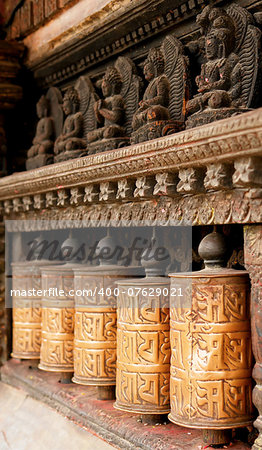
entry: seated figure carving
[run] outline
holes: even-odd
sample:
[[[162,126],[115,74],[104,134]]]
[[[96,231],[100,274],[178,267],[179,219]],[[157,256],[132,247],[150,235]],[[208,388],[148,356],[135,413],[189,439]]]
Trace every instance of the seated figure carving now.
[[[51,117],[49,117],[49,100],[43,95],[42,95],[36,106],[37,114],[39,120],[37,124],[36,132],[35,136],[33,140],[33,144],[27,153],[27,159],[26,166],[28,170],[47,164],[53,161],[53,146],[54,130],[53,121]]]
[[[131,143],[136,143],[141,142],[177,132],[184,128],[185,120],[184,111],[184,107],[187,89],[187,70],[188,64],[187,59],[184,54],[184,49],[182,44],[174,35],[168,35],[164,40],[160,48],[152,48],[149,52],[146,60],[144,64],[144,76],[148,84],[138,108],[133,116],[132,125],[133,131],[131,137]]]
[[[83,152],[86,147],[86,143],[83,137],[83,117],[82,112],[79,111],[80,105],[79,95],[76,89],[70,87],[66,92],[64,96],[63,103],[63,109],[66,116],[67,116],[64,123],[63,128],[62,134],[56,139],[54,147],[55,159],[56,162],[65,160],[80,156]]]
[[[118,70],[114,67],[109,67],[106,72],[102,80],[102,84],[101,86],[104,99],[97,100],[94,105],[94,111],[98,123],[104,125],[101,127],[89,132],[87,138],[88,143],[90,144],[96,141],[121,137],[125,137],[125,129],[123,126],[125,115],[125,109],[124,100],[121,94],[122,82],[121,76]]]
[[[220,8],[205,7],[201,14],[197,18],[197,23],[201,26],[201,30],[205,38],[205,57],[206,61],[201,67],[201,71],[200,75],[196,77],[196,84],[199,92],[187,104],[187,113],[190,117],[187,121],[187,128],[192,127],[228,117],[234,114],[242,112],[248,107],[242,86],[250,84],[250,91],[252,87],[252,79],[248,80],[250,69],[245,71],[245,56],[243,51],[239,47],[245,48],[252,39],[254,40],[254,54],[256,40],[253,29],[247,24],[241,28],[242,35],[239,30],[241,22],[245,16],[241,12],[240,7],[234,5],[226,11]],[[246,33],[251,33],[246,41],[243,30],[247,30]],[[237,42],[241,35],[242,43]],[[234,19],[239,15],[239,20]]]
[[[132,125],[134,131],[135,131],[147,123],[162,120],[170,120],[170,115],[168,110],[169,100],[169,81],[164,72],[165,68],[165,63],[164,56],[161,49],[154,48],[150,50],[144,65],[144,74],[145,78],[149,83],[144,94],[143,99],[139,102],[139,107],[134,116]]]

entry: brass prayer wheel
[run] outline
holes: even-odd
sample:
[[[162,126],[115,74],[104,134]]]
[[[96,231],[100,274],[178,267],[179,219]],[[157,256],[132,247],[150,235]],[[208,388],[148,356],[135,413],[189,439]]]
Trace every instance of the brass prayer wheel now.
[[[71,264],[51,266],[41,268],[43,297],[42,302],[42,339],[39,368],[46,371],[61,372],[73,372],[73,358],[74,336],[74,276],[73,269],[75,265]]]
[[[12,264],[12,279],[13,301],[13,334],[12,357],[22,359],[40,359],[41,333],[41,296],[37,296],[37,292],[41,287],[41,279],[40,266],[44,261],[36,261],[28,262],[24,261]]]
[[[85,385],[108,386],[114,386],[116,383],[116,342],[117,326],[116,299],[117,289],[115,283],[118,279],[127,277],[131,275],[133,269],[114,265],[103,265],[95,267],[86,266],[78,268],[74,270],[75,289],[75,322],[74,355],[74,376],[72,381],[76,383]]]
[[[182,426],[207,430],[221,430],[252,425],[252,381],[251,377],[252,363],[249,305],[249,280],[247,271],[222,268],[222,261],[226,249],[222,236],[214,232],[202,239],[199,249],[199,254],[205,261],[205,270],[184,274],[171,274],[170,299],[171,329],[170,333],[171,347],[171,371],[170,390],[171,412],[169,416],[170,421]],[[222,438],[217,431],[217,437]],[[218,439],[213,444],[220,443]]]
[[[114,408],[134,413],[157,415],[170,412],[169,393],[170,363],[169,320],[169,279],[162,277],[152,277],[142,279],[124,280],[117,283],[119,290],[117,316],[117,368],[116,391],[116,400]]]

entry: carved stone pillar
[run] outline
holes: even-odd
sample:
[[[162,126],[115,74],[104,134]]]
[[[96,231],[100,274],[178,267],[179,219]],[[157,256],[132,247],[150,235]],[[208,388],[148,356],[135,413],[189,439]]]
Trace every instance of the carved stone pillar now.
[[[253,377],[256,381],[256,385],[253,391],[253,401],[258,410],[259,415],[253,425],[259,430],[259,435],[253,446],[253,450],[262,450],[262,282],[261,284],[262,276],[262,225],[251,225],[244,228],[244,242],[245,264],[251,279],[251,321],[252,343],[252,349],[256,362],[253,371]]]

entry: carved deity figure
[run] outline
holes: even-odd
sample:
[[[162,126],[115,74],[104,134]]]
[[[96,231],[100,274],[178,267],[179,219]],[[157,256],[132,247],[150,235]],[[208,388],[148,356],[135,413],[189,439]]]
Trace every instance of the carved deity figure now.
[[[219,8],[214,8],[206,7],[198,17],[197,22],[206,30],[205,35],[205,54],[207,62],[202,65],[201,73],[196,79],[199,93],[191,100],[187,103],[187,111],[190,113],[201,111],[207,107],[213,108],[228,107],[232,105],[238,106],[237,101],[241,94],[242,85],[241,82],[241,65],[238,56],[233,52],[235,45],[235,27],[233,21],[226,12]]]
[[[89,132],[87,135],[88,144],[99,140],[125,136],[125,128],[123,127],[125,116],[125,108],[123,96],[121,94],[122,82],[122,78],[118,70],[114,67],[109,67],[106,72],[102,80],[102,91],[104,98],[97,100],[94,104],[94,110],[97,122],[103,125],[102,127]]]
[[[36,130],[36,133],[34,138],[32,147],[29,149],[27,154],[28,158],[32,158],[38,155],[43,155],[52,153],[54,130],[53,121],[51,117],[49,117],[49,100],[43,95],[42,95],[36,106],[37,115],[39,119]]]
[[[205,44],[205,56],[206,62],[202,65],[200,74],[196,79],[198,93],[187,104],[187,112],[190,117],[187,122],[188,128],[228,117],[248,110],[253,103],[257,86],[257,76],[259,56],[259,43],[261,34],[258,28],[253,25],[254,21],[252,15],[236,4],[232,4],[226,10],[209,6],[205,7],[201,14],[197,15],[197,22],[201,27],[201,31],[204,36]]]
[[[67,116],[64,123],[63,128],[62,134],[56,139],[54,149],[54,153],[57,155],[68,152],[72,152],[72,157],[74,152],[80,149],[84,149],[86,146],[85,140],[83,138],[83,114],[79,111],[80,105],[79,95],[76,89],[70,87],[66,92],[64,96],[63,103],[63,109],[66,116]]]
[[[144,74],[145,78],[149,83],[144,94],[143,99],[139,103],[139,107],[134,116],[132,125],[134,131],[135,131],[144,125],[150,122],[154,122],[160,120],[170,120],[170,115],[168,110],[169,102],[169,89],[170,91],[169,81],[165,73],[165,59],[162,50],[157,48],[154,48],[150,50],[144,65]]]
[[[185,127],[185,105],[189,90],[188,77],[188,60],[184,53],[184,48],[181,42],[173,35],[167,35],[160,48],[154,48],[149,51],[148,56],[144,64],[144,75],[148,84],[138,108],[133,116],[132,124],[133,130],[131,137],[131,143],[137,143],[153,139],[180,131]]]

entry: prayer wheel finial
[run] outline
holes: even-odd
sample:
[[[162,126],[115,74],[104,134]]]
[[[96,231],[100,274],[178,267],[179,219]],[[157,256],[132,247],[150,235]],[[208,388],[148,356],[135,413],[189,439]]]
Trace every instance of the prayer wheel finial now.
[[[198,250],[199,255],[204,261],[205,269],[217,269],[224,266],[225,257],[227,252],[226,241],[222,234],[215,231],[204,237],[200,243]]]

